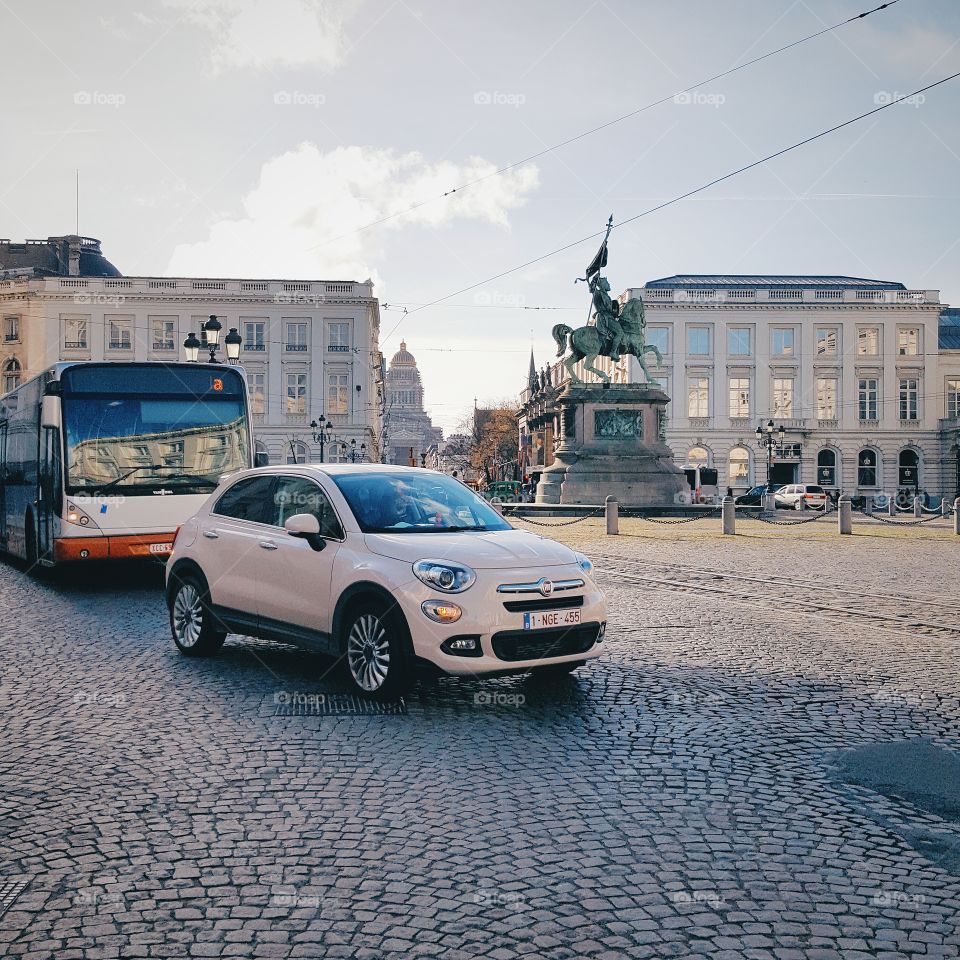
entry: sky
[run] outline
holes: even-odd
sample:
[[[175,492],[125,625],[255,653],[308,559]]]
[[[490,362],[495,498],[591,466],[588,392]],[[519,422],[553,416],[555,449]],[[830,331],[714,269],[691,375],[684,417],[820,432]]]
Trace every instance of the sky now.
[[[515,397],[524,385],[532,346],[539,366],[553,357],[552,324],[585,322],[588,304],[583,284],[573,285],[598,246],[594,239],[539,259],[602,230],[609,214],[621,221],[894,98],[960,71],[960,1],[906,0],[681,96],[678,90],[878,5],[874,0],[687,0],[682,5],[655,0],[203,0],[0,0],[0,71],[5,97],[0,173],[0,235],[18,240],[75,232],[78,169],[80,233],[102,239],[105,254],[124,274],[374,280],[382,308],[381,347],[389,359],[404,337],[423,374],[428,409],[449,434],[474,404]],[[896,280],[960,304],[960,78],[613,231],[607,272],[614,292],[674,273],[824,273]],[[667,101],[554,150],[562,142],[664,97]]]

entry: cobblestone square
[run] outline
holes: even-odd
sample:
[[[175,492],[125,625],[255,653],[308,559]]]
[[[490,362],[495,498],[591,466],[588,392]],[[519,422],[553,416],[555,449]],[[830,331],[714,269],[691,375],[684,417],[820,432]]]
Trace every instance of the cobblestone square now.
[[[960,802],[958,793],[957,588],[958,539],[939,522],[914,532],[858,523],[853,536],[840,538],[828,521],[793,530],[743,522],[736,538],[722,538],[712,523],[673,529],[624,519],[620,538],[604,537],[598,520],[552,531],[592,556],[612,605],[606,655],[563,680],[440,680],[418,686],[401,711],[367,714],[351,705],[329,661],[286,647],[232,636],[218,658],[190,662],[172,647],[157,572],[99,568],[80,578],[35,582],[14,566],[0,565],[0,598],[3,602],[0,777],[0,955],[41,960],[178,957],[382,958],[649,957],[777,958],[954,957],[960,955]]]

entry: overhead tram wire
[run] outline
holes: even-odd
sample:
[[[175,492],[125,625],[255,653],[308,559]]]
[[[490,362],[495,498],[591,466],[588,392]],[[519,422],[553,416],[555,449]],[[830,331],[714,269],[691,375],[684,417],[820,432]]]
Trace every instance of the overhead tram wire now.
[[[660,98],[521,159],[507,164],[489,173],[465,182],[431,198],[418,201],[406,208],[369,222],[355,229],[316,244],[306,249],[313,250],[365,231],[381,224],[406,215],[422,207],[453,196],[457,193],[522,166],[564,147],[611,127],[660,105],[672,101],[677,97],[763,61],[795,47],[888,8],[901,0],[889,0],[887,2],[742,63]]]
[[[612,229],[617,229],[697,194],[761,165],[916,96],[960,77],[960,71],[906,94],[895,98],[871,110],[835,125],[721,176],[614,224]],[[588,241],[604,236],[605,231],[598,231],[549,252],[429,302],[405,313],[383,341],[389,340],[406,317],[512,274],[576,247]]]

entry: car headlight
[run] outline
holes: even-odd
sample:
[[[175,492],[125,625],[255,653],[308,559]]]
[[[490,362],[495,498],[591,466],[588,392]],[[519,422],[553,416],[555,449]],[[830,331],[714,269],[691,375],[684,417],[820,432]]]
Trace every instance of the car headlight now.
[[[592,574],[594,566],[591,560],[580,552],[575,554],[578,564],[585,573]]]
[[[429,586],[446,593],[458,593],[466,590],[477,580],[475,571],[464,565],[441,560],[420,560],[413,565],[413,571],[416,577],[424,583]]]

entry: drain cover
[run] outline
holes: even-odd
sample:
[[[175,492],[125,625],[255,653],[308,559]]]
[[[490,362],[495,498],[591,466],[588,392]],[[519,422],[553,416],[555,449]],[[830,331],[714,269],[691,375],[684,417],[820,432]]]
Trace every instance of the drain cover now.
[[[0,917],[9,909],[20,894],[25,890],[29,883],[29,878],[20,876],[13,877],[5,876],[0,876]]]
[[[301,693],[273,699],[276,706],[274,716],[392,716],[408,714],[405,700],[391,701],[377,701],[349,694],[325,693]]]

